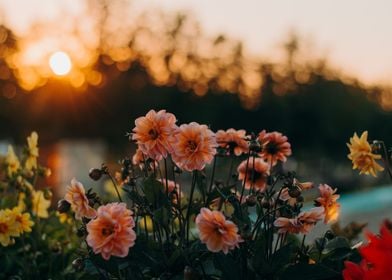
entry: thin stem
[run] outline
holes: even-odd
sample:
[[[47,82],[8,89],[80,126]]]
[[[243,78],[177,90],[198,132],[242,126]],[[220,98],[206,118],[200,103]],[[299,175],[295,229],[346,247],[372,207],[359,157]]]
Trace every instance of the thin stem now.
[[[384,156],[385,160],[383,160],[386,166],[387,171],[391,180],[392,180],[392,173],[390,169],[390,164],[388,155],[386,147],[384,141],[380,141],[381,145],[382,144]]]
[[[229,185],[232,174],[234,161],[234,156],[232,155],[230,155],[231,158],[229,172],[228,177],[226,183],[227,187]]]
[[[165,175],[166,191],[166,195],[168,195],[168,175],[167,162],[165,157],[164,159]]]
[[[251,187],[249,191],[249,194],[252,194],[254,191],[255,175],[255,154],[253,154],[252,169],[252,176]]]
[[[283,234],[279,233],[278,236],[277,240],[276,241],[274,249],[274,254],[277,250],[277,249],[280,239],[283,238]]]
[[[190,221],[189,221],[191,209],[193,197],[193,196],[196,183],[197,170],[193,171],[192,181],[191,188],[190,197],[189,199],[185,224],[186,222],[186,240],[188,244],[189,242],[189,237],[190,225]]]
[[[260,225],[264,220],[264,218],[271,214],[271,213],[280,209],[284,208],[284,206],[278,208],[273,210],[273,211],[265,213],[263,216],[259,216],[256,221],[256,222],[252,231],[252,237]]]
[[[211,193],[214,180],[215,173],[216,167],[217,156],[214,157],[214,158],[212,170],[211,179],[208,191],[208,195],[209,194]]]
[[[120,202],[123,202],[120,194],[116,183],[114,179],[110,173],[108,171],[107,174],[111,180],[111,182],[112,182],[115,189],[117,195]]]
[[[87,247],[88,253],[90,257],[91,262],[98,272],[98,273],[100,277],[100,279],[108,279],[104,273],[103,275],[103,273],[98,266],[93,260],[93,258],[91,258],[91,251],[88,244],[86,240],[84,240],[85,243]]]
[[[245,188],[245,187],[247,176],[249,164],[250,155],[250,151],[248,154],[247,162],[246,163],[245,174],[243,182],[242,187],[241,193],[240,200],[239,200],[241,204],[241,202],[244,194]]]

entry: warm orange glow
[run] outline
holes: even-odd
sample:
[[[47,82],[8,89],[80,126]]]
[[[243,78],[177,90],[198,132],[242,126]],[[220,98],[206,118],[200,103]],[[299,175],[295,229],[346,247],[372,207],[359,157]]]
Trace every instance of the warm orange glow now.
[[[54,74],[61,76],[67,75],[70,71],[72,67],[72,64],[69,55],[66,53],[61,51],[57,51],[50,56],[49,63],[50,67]]]

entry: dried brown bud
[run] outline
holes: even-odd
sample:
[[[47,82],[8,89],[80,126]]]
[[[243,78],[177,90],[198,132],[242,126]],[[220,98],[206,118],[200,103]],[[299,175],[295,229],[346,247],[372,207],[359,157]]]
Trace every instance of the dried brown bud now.
[[[91,168],[89,172],[89,176],[92,180],[97,181],[102,177],[103,173],[101,169],[95,168]]]
[[[70,207],[71,206],[69,202],[68,202],[64,199],[62,199],[58,201],[58,203],[57,210],[61,213],[65,213],[69,211]]]

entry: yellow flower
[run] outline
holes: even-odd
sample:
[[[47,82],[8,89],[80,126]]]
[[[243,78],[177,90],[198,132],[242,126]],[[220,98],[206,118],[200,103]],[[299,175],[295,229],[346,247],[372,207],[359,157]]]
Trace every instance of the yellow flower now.
[[[12,209],[12,213],[14,216],[15,225],[17,226],[17,229],[19,233],[30,232],[32,231],[31,227],[35,224],[34,223],[31,219],[30,213],[22,213],[18,207],[16,207]]]
[[[360,170],[360,174],[366,174],[366,175],[370,174],[376,178],[376,172],[384,170],[384,168],[377,163],[376,160],[381,159],[381,155],[377,155],[372,153],[371,145],[367,142],[368,132],[366,131],[362,133],[360,139],[356,133],[354,133],[354,137],[350,138],[350,143],[347,145],[350,150],[348,157],[353,163],[353,169],[357,169]]]
[[[147,232],[152,232],[153,230],[153,222],[151,216],[147,215],[143,217],[140,217],[139,222],[139,227],[144,230],[147,230]]]
[[[36,169],[37,167],[37,159],[39,155],[38,142],[38,135],[36,132],[32,132],[30,136],[28,138],[27,136],[28,150],[28,156],[25,163],[25,168],[28,170]]]
[[[73,222],[71,217],[65,213],[61,213],[57,211],[56,210],[56,215],[58,218],[60,222],[60,223],[64,224],[65,223],[72,224],[72,222]]]
[[[13,174],[17,172],[17,171],[20,167],[20,163],[16,155],[15,154],[13,147],[10,145],[8,147],[8,152],[6,157],[6,161],[7,167],[8,176],[12,176]]]
[[[33,191],[32,194],[32,213],[37,216],[41,218],[48,218],[49,214],[48,211],[49,206],[50,208],[51,201],[47,199],[44,197],[44,193],[41,191]]]
[[[0,210],[0,244],[3,246],[7,246],[14,243],[14,239],[11,237],[19,236],[19,232],[17,226],[15,222],[15,217],[12,212],[11,210],[7,209],[3,210]]]

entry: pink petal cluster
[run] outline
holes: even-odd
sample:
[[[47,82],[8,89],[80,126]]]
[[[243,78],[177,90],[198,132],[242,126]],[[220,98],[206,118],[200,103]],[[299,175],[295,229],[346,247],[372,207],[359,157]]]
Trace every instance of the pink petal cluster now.
[[[246,131],[244,130],[237,130],[230,128],[232,129],[225,130],[227,131],[221,130],[217,131],[216,136],[216,140],[219,146],[223,148],[227,149],[227,154],[231,153],[232,152],[237,156],[239,156],[244,153],[248,153],[249,147],[248,143],[245,139],[246,135]]]
[[[87,230],[88,234],[86,240],[88,244],[93,250],[95,254],[101,254],[105,260],[109,260],[111,256],[122,257],[128,256],[129,248],[134,246],[136,238],[136,234],[134,230],[135,224],[132,214],[133,214],[131,210],[127,209],[125,203],[111,203],[99,207],[96,219],[90,221],[87,225]]]
[[[155,160],[159,160],[163,157],[166,158],[168,153],[173,152],[172,144],[174,140],[174,136],[177,130],[176,122],[176,118],[174,115],[163,110],[157,112],[154,110],[150,110],[145,116],[137,118],[135,121],[135,127],[133,130],[133,134],[132,139],[135,140],[142,153]]]
[[[286,232],[295,234],[299,233],[308,234],[313,228],[316,223],[324,218],[324,209],[321,207],[316,207],[309,210],[310,211],[301,212],[297,217],[293,218],[279,217],[274,222],[274,226],[279,228],[278,232],[281,233],[286,233]]]
[[[239,165],[237,169],[238,173],[238,179],[244,181],[245,179],[245,188],[248,189],[254,188],[256,190],[260,191],[264,191],[267,185],[267,179],[270,173],[270,167],[263,159],[259,158],[249,158],[249,160],[245,160]]]
[[[74,178],[71,181],[71,186],[68,186],[64,199],[71,205],[71,209],[75,212],[75,218],[80,220],[85,217],[90,219],[96,217],[96,210],[89,206],[89,201],[85,193],[85,189],[84,189],[83,185]]]
[[[336,221],[338,219],[340,211],[340,205],[337,201],[341,195],[335,194],[338,188],[332,189],[329,185],[325,184],[321,184],[319,185],[320,197],[316,199],[317,206],[318,205],[324,207],[325,213],[325,217],[324,222],[327,223]]]
[[[176,135],[176,141],[173,145],[173,151],[172,158],[176,165],[187,171],[202,170],[206,165],[212,161],[216,153],[216,149],[217,145],[214,133],[205,125],[201,125],[195,122],[191,122],[190,124],[184,124],[180,126],[177,134]]]
[[[223,251],[224,254],[226,254],[231,250],[239,247],[239,243],[243,241],[241,237],[238,233],[238,228],[233,222],[226,220],[225,216],[221,212],[217,211],[212,211],[207,208],[202,208],[196,218],[196,224],[199,231],[199,236],[202,243],[206,244],[208,250],[212,252],[216,252]]]
[[[285,162],[288,156],[292,155],[291,146],[287,137],[278,132],[272,132],[268,133],[264,130],[259,133],[258,139],[262,146],[262,149],[259,155],[272,166],[276,165],[278,161]]]

